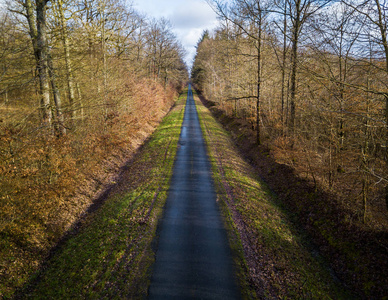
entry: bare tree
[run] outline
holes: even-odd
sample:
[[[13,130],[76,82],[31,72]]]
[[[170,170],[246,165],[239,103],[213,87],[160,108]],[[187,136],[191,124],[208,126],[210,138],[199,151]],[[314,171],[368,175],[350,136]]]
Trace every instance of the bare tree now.
[[[296,107],[297,83],[299,45],[301,40],[301,36],[303,28],[308,19],[312,16],[329,2],[328,0],[324,1],[310,0],[286,0],[288,5],[285,7],[287,11],[286,13],[290,19],[291,25],[290,32],[291,30],[291,54],[291,64],[290,87],[290,122],[289,126],[292,133],[295,129]]]
[[[54,7],[56,11],[57,15],[63,48],[65,61],[65,67],[67,83],[68,94],[68,98],[70,109],[70,120],[72,120],[75,100],[75,92],[73,71],[72,66],[72,62],[70,54],[70,46],[68,29],[67,25],[67,21],[65,17],[65,5],[63,0],[59,0],[54,3]]]
[[[247,95],[239,99],[256,98],[256,141],[259,146],[261,143],[261,125],[260,112],[261,98],[262,72],[263,30],[266,18],[269,12],[269,3],[255,0],[237,0],[233,1],[231,6],[227,6],[223,1],[215,0],[209,2],[220,17],[235,24],[240,30],[250,38],[255,41],[257,66],[256,67],[257,84],[256,95]]]

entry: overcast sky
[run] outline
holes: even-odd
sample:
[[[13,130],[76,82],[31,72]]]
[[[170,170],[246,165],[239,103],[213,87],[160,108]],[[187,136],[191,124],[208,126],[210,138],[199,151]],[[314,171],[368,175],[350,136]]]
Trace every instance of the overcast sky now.
[[[169,20],[174,28],[174,32],[185,48],[188,54],[186,59],[186,63],[190,67],[195,54],[195,47],[204,29],[210,30],[216,27],[217,23],[217,19],[216,15],[205,0],[133,0],[134,8],[138,11],[147,14],[147,16],[157,18],[164,17]]]

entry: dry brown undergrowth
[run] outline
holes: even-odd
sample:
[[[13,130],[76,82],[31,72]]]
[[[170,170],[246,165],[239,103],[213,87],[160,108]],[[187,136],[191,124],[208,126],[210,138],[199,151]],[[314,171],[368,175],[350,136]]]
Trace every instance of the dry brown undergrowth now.
[[[36,269],[49,250],[89,206],[95,197],[114,181],[114,176],[120,168],[151,133],[172,105],[176,92],[171,86],[165,90],[161,85],[151,80],[143,80],[136,83],[129,81],[110,94],[112,104],[104,118],[96,111],[90,110],[81,124],[77,124],[77,130],[71,131],[65,136],[58,138],[52,136],[31,118],[19,121],[23,125],[15,126],[15,117],[10,119],[13,123],[5,121],[0,123],[0,264],[0,296],[10,295],[14,289],[22,284],[30,273]],[[123,100],[113,101],[118,98]]]

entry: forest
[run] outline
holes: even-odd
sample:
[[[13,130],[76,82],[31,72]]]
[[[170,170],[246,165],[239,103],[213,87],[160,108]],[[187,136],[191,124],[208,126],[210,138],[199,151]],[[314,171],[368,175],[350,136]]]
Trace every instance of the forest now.
[[[312,245],[311,255],[321,256],[337,281],[361,298],[377,299],[386,298],[388,283],[388,70],[387,3],[377,0],[205,0],[219,16],[219,26],[213,30],[205,30],[197,44],[196,54],[190,71],[185,62],[186,51],[176,36],[169,20],[152,18],[138,12],[126,0],[7,0],[0,8],[0,298],[10,297],[28,282],[63,236],[85,215],[95,199],[116,183],[117,175],[169,112],[190,79],[202,101],[230,132],[244,157],[264,180],[287,217],[284,224],[293,222]],[[261,199],[244,199],[250,214],[246,228],[255,228],[261,215],[254,211]],[[144,222],[135,227],[142,233]],[[260,248],[260,242],[259,238],[253,248]],[[108,218],[104,222],[116,224]],[[274,270],[281,274],[288,270]]]
[[[24,282],[29,274],[36,269],[49,250],[84,211],[102,188],[113,181],[113,176],[123,164],[153,130],[173,104],[176,97],[188,80],[188,72],[184,60],[185,50],[172,32],[172,25],[166,19],[153,19],[140,14],[124,1],[108,0],[51,1],[45,0],[9,0],[0,11],[0,195],[0,297],[10,293]]]
[[[325,251],[329,255],[339,255],[349,264],[342,268],[343,278],[348,277],[348,282],[358,282],[364,291],[379,289],[370,278],[383,276],[384,265],[376,262],[379,253],[387,253],[388,207],[388,171],[387,167],[388,115],[388,81],[387,4],[378,0],[359,1],[355,0],[332,1],[296,0],[273,1],[237,0],[232,1],[208,0],[220,19],[220,26],[214,31],[204,31],[197,45],[197,51],[191,74],[196,87],[208,101],[213,110],[224,116],[233,127],[239,127],[235,134],[245,144],[252,143],[256,145],[253,151],[264,151],[279,164],[288,167],[311,185],[313,191],[304,199],[290,200],[289,204],[302,214],[303,223],[324,241],[322,248],[332,248],[335,252]],[[357,279],[345,274],[349,269],[362,273],[361,268],[373,269],[371,276],[355,275]],[[316,196],[318,190],[326,192],[330,200]],[[293,198],[293,190],[284,191],[287,199]],[[363,254],[356,254],[356,250],[364,247]]]

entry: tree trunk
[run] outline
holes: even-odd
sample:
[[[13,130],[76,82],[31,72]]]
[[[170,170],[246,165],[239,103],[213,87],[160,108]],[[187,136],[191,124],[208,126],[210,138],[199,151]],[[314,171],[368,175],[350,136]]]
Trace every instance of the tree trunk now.
[[[294,36],[294,39],[292,43],[291,64],[291,77],[290,98],[290,125],[289,123],[290,128],[290,132],[293,133],[295,129],[295,122],[296,106],[295,102],[296,96],[296,83],[297,61],[297,51],[298,47],[297,42],[297,36]]]
[[[285,116],[284,118],[285,112],[285,107],[284,109],[285,103],[285,72],[286,64],[287,44],[286,46],[287,40],[287,17],[286,13],[287,9],[287,1],[284,1],[285,6],[284,7],[284,12],[283,35],[283,39],[282,68],[282,80],[281,101],[281,121],[283,130],[283,134],[284,134],[285,122]]]
[[[61,29],[63,48],[64,46],[65,64],[67,81],[67,85],[69,97],[70,115],[70,120],[73,120],[73,115],[75,99],[75,92],[73,78],[72,66],[72,62],[70,56],[70,45],[69,41],[67,28],[66,21],[63,10],[63,0],[59,0],[57,1],[59,16],[59,18]]]
[[[37,51],[37,35],[36,22],[32,5],[31,0],[25,0],[24,6],[26,11],[26,16],[29,26],[29,32],[33,46],[34,54],[36,61],[39,61],[39,59]]]
[[[379,19],[378,24],[377,22],[380,31],[382,44],[384,49],[386,68],[386,72],[388,75],[388,52],[387,29],[387,21],[383,13],[379,0],[375,0],[376,5],[378,9],[378,15]],[[388,93],[384,93],[386,107],[385,108],[385,127],[386,131],[385,142],[385,156],[386,168],[388,171]],[[386,204],[388,210],[388,185],[385,186],[386,196]]]
[[[8,92],[9,91],[5,90],[4,95],[4,103],[7,107],[8,103]]]
[[[78,99],[80,108],[81,116],[81,121],[83,122],[85,117],[84,114],[84,106],[82,98],[81,90],[79,84],[80,83],[76,83],[76,86],[78,95]]]
[[[58,88],[56,84],[56,78],[52,62],[51,57],[52,56],[48,55],[48,70],[50,78],[51,85],[52,87],[53,96],[55,108],[55,122],[56,120],[54,127],[55,133],[57,136],[61,136],[65,134],[66,134],[66,129],[64,125],[64,120],[62,112],[62,106],[60,94]]]
[[[36,21],[37,25],[36,46],[36,56],[38,59],[38,66],[39,78],[41,97],[41,101],[42,121],[51,127],[52,119],[52,115],[50,107],[50,90],[49,86],[48,65],[48,51],[47,36],[46,29],[47,31],[46,18],[47,0],[37,0],[36,3]]]
[[[261,84],[261,25],[259,25],[259,37],[258,41],[257,58],[258,62],[257,67],[257,77],[258,75],[257,84],[257,89],[256,110],[256,121],[257,137],[256,135],[257,144],[260,145],[261,143],[261,139],[260,134],[261,136],[260,117],[260,104]]]
[[[260,2],[258,0],[257,4],[258,12],[258,31],[257,52],[257,90],[256,111],[256,121],[257,133],[256,140],[258,145],[262,144],[261,143],[261,137],[260,116],[260,110],[261,82],[261,70],[262,66],[261,64],[262,40],[261,42],[262,36],[262,11],[260,6]]]
[[[295,4],[296,15],[293,21],[292,36],[292,41],[291,64],[291,78],[290,101],[290,130],[293,134],[295,130],[295,125],[296,105],[295,100],[296,102],[297,82],[296,84],[297,70],[298,49],[299,37],[299,33],[301,25],[301,1],[297,0]]]

